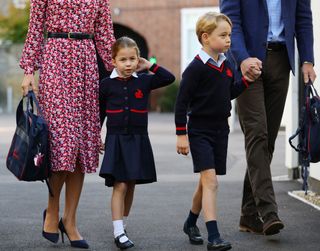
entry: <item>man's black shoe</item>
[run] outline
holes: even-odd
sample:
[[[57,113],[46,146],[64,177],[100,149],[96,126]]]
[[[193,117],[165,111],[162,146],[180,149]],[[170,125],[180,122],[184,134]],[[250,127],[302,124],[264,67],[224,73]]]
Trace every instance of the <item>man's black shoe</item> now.
[[[283,223],[279,218],[277,214],[273,212],[270,213],[269,213],[264,217],[263,218],[264,223],[263,224],[263,233],[266,235],[272,235],[277,234],[281,231],[280,230],[284,228],[284,224]]]
[[[134,243],[129,239],[126,241],[122,243],[121,241],[120,243],[120,238],[125,236],[127,237],[125,233],[122,234],[118,236],[114,239],[115,243],[118,248],[124,250],[122,249],[127,249],[133,247],[134,245]]]
[[[207,250],[223,251],[230,250],[232,248],[231,243],[228,242],[219,237],[215,239],[214,238],[213,242],[208,242],[207,246]]]
[[[187,222],[187,220],[184,224],[183,230],[185,234],[187,234],[189,237],[190,243],[194,245],[199,245],[203,244],[203,240],[199,230],[197,226],[188,227]]]
[[[258,214],[252,214],[254,215],[241,216],[240,219],[239,230],[242,232],[248,232],[258,234],[263,234],[263,223]]]

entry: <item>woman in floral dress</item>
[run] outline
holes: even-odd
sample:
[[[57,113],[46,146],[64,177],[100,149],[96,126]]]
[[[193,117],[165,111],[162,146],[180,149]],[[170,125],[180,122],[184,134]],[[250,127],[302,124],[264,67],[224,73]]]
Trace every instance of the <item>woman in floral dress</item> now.
[[[109,4],[109,0],[31,0],[31,5],[29,29],[20,64],[25,74],[22,84],[24,95],[31,88],[38,93],[39,102],[49,127],[50,157],[52,175],[49,181],[54,196],[48,198],[48,206],[43,215],[43,236],[53,242],[57,242],[59,237],[58,230],[67,234],[72,245],[75,246],[84,241],[77,229],[76,222],[76,212],[82,188],[85,173],[95,172],[98,164],[100,141],[100,129],[98,95],[98,73],[95,44],[107,70],[111,70],[111,46],[114,41],[113,29]],[[59,223],[59,198],[63,184],[66,184],[66,191],[64,213]],[[35,84],[34,73],[38,68],[40,73],[38,90]],[[49,36],[45,39],[45,30]]]

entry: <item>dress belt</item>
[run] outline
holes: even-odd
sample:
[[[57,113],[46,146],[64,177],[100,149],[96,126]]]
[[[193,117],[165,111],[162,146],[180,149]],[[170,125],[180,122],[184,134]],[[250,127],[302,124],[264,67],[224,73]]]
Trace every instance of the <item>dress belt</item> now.
[[[77,39],[93,39],[94,37],[94,35],[92,34],[77,32],[48,32],[47,35],[48,38],[60,38]]]

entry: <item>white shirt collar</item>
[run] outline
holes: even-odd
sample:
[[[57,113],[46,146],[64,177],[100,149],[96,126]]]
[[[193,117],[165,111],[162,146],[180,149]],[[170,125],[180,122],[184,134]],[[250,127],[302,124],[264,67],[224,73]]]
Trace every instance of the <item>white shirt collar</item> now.
[[[114,68],[110,76],[111,80],[112,79],[120,77],[116,69],[117,68]],[[133,77],[138,78],[138,76],[136,72],[133,72],[132,75]]]
[[[219,56],[218,61],[216,61],[207,53],[202,49],[201,49],[198,55],[199,55],[200,58],[205,65],[208,61],[209,61],[215,65],[219,67],[220,67],[222,63],[226,60],[226,56],[222,53],[219,54]]]

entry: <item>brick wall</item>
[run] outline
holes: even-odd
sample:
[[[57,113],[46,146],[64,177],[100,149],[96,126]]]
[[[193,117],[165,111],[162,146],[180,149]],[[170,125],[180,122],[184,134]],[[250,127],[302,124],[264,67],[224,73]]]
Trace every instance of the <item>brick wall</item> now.
[[[181,20],[180,11],[183,8],[190,8],[203,7],[218,6],[219,2],[218,0],[163,0],[159,1],[153,0],[110,0],[113,22],[119,24],[126,26],[138,33],[146,39],[149,50],[149,56],[155,55],[157,57],[158,63],[166,67],[175,74],[176,78],[180,80],[180,59],[181,55],[180,50],[180,18]],[[152,93],[150,105],[152,110],[158,110],[157,100],[161,94],[162,90],[157,90]],[[115,9],[118,10],[118,16],[116,13]]]
[[[128,27],[143,36],[147,42],[149,50],[149,56],[156,54],[159,64],[164,65],[179,77],[180,73],[180,8],[187,8],[218,6],[218,0],[163,0],[159,1],[151,0],[110,0],[113,18],[114,22]],[[114,11],[117,7],[120,11],[119,15],[116,15]]]

